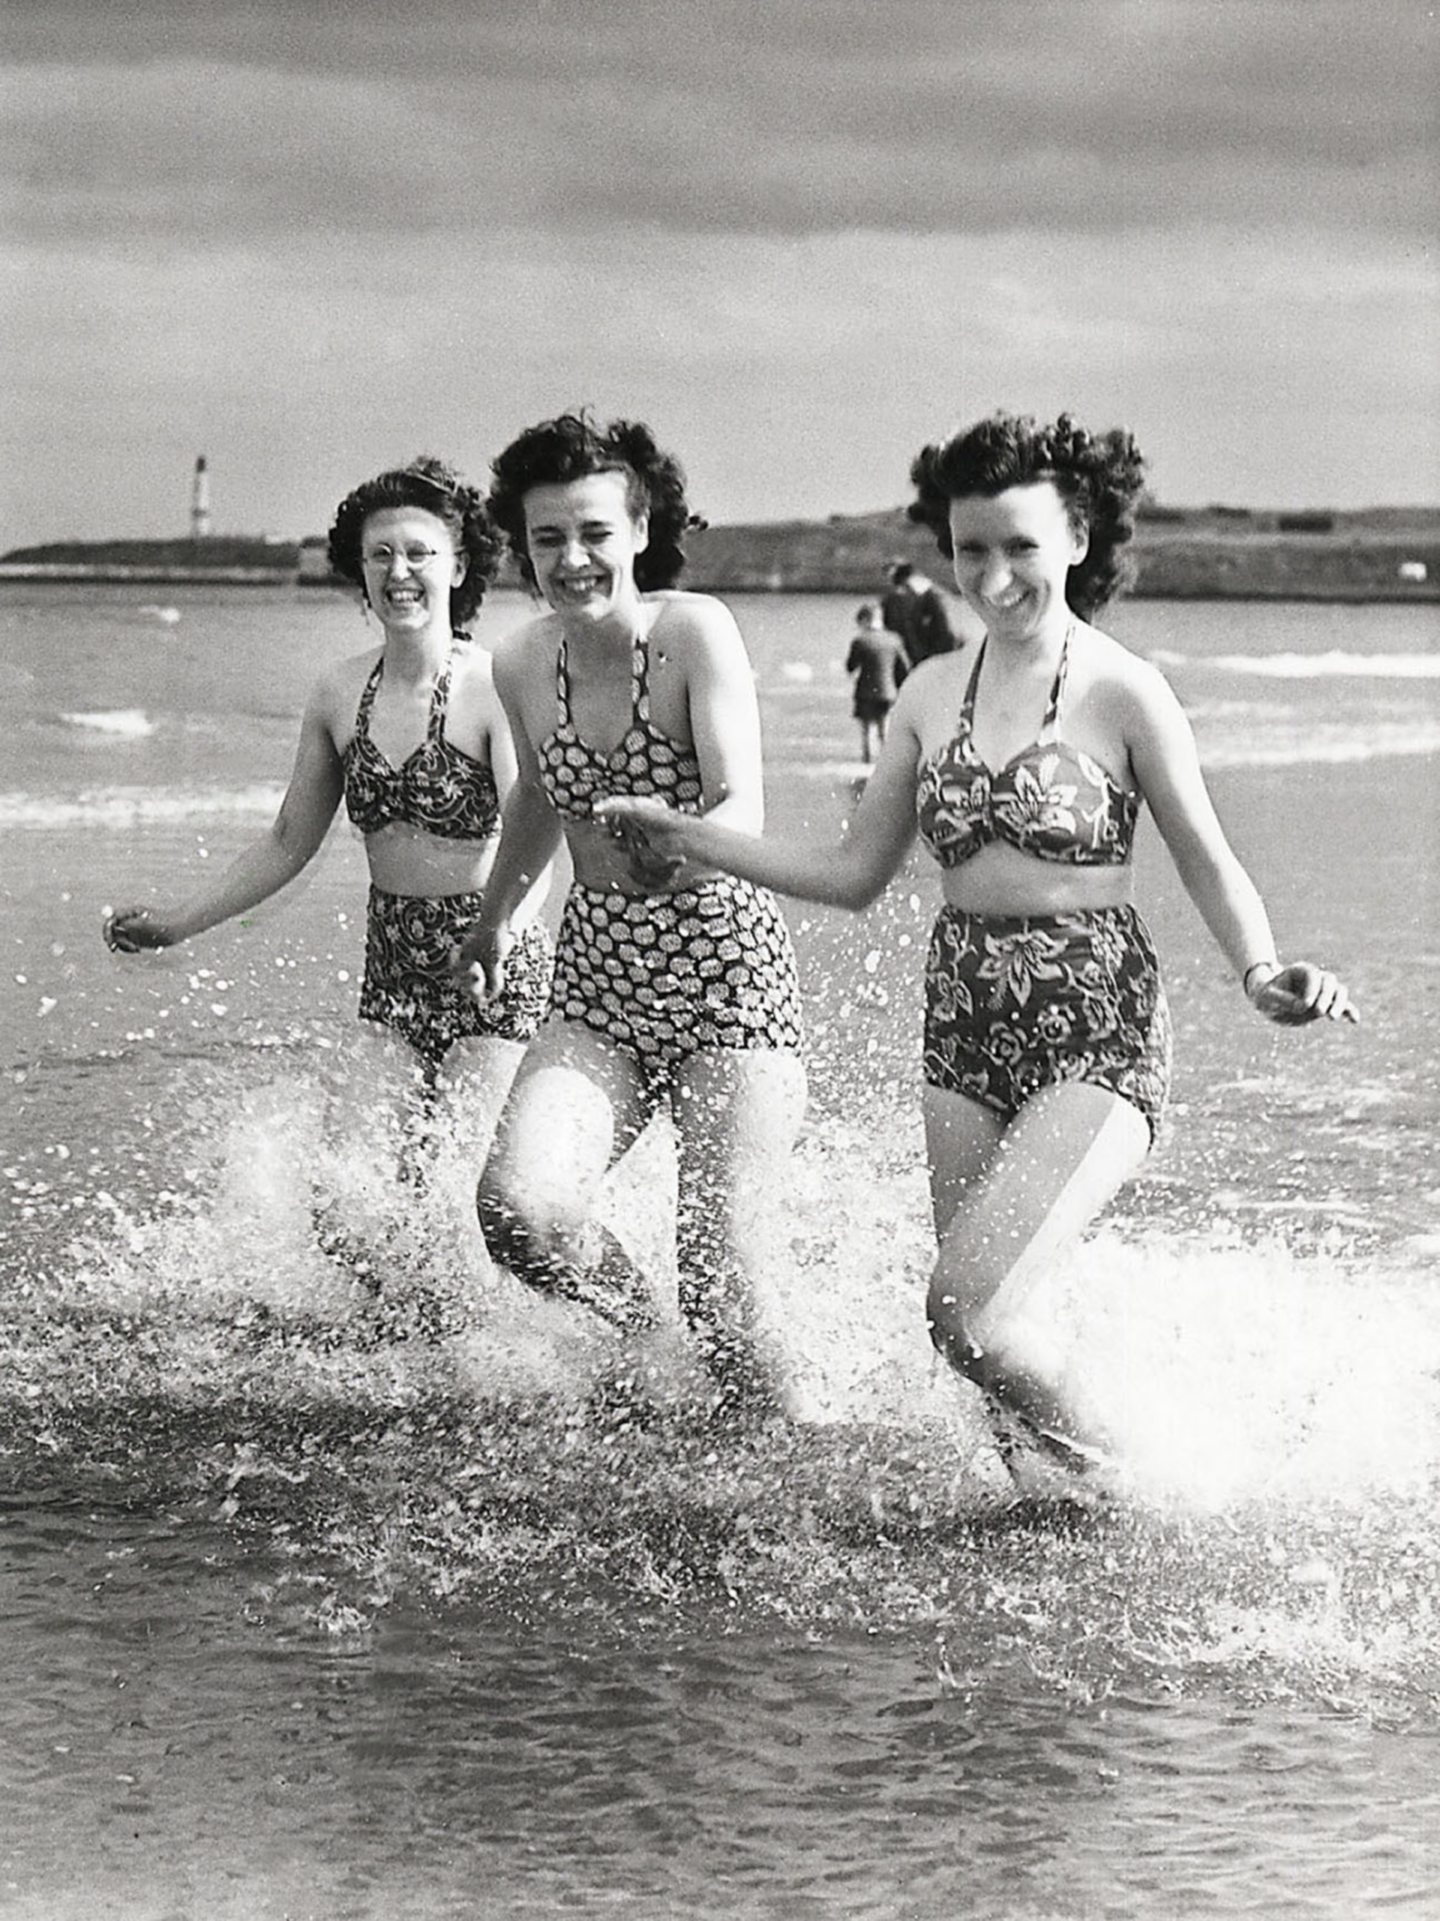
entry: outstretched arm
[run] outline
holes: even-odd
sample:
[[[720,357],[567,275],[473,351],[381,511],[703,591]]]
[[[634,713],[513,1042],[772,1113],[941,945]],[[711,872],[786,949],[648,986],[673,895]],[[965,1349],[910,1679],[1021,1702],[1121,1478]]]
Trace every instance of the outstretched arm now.
[[[1188,893],[1257,1009],[1280,1024],[1300,1025],[1321,1018],[1352,1021],[1359,1019],[1345,988],[1334,974],[1310,962],[1281,963],[1260,893],[1228,843],[1206,788],[1190,724],[1169,686],[1154,670],[1140,669],[1133,692],[1134,714],[1128,745],[1137,780]]]
[[[837,841],[814,844],[738,830],[713,814],[696,817],[675,813],[658,801],[646,798],[615,798],[598,803],[596,814],[627,835],[640,831],[657,856],[720,869],[789,896],[856,909],[871,904],[897,872],[913,839],[915,779],[920,748],[910,705],[902,695],[875,768],[848,828]]]
[[[112,951],[127,952],[168,947],[233,917],[269,898],[301,871],[321,845],[338,806],[344,775],[327,720],[328,702],[322,682],[312,693],[302,724],[300,741],[286,794],[273,825],[228,866],[213,884],[179,906],[125,907],[108,915],[103,934]]]

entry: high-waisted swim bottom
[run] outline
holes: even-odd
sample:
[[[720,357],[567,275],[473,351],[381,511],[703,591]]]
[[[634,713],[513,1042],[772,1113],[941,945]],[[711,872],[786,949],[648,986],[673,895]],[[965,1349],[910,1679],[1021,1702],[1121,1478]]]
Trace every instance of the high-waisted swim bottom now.
[[[1159,1129],[1170,1079],[1171,1025],[1152,939],[1137,910],[1128,906],[1013,918],[979,915],[946,906],[935,922],[927,956],[924,1070],[928,1084],[975,1100],[1010,1119],[1040,1088],[1071,1080],[1100,1085],[1126,1098],[1144,1114],[1153,1138]]]
[[[676,1067],[705,1049],[800,1051],[802,1028],[795,960],[786,922],[772,896],[742,880],[722,876],[670,893],[632,895],[573,885],[567,897],[557,938],[551,1013],[582,1024],[629,1052],[654,1090],[666,1092]]]
[[[455,947],[479,915],[483,896],[477,892],[435,897],[397,895],[371,887],[368,900],[365,972],[359,1007],[360,1018],[380,1023],[401,1035],[432,1069],[458,1039],[485,1036],[521,1041],[529,1040],[544,1017],[549,997],[551,958],[549,935],[538,925],[525,930],[509,952],[503,993],[489,1004],[478,1003],[450,971]]]

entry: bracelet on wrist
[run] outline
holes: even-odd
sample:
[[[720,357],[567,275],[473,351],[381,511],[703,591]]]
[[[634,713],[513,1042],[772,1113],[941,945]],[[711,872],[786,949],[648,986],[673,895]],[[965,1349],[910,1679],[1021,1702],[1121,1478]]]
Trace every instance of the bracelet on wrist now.
[[[1248,999],[1250,997],[1252,977],[1262,970],[1268,970],[1264,984],[1281,971],[1278,960],[1270,959],[1253,962],[1247,967],[1242,978],[1242,990]]]

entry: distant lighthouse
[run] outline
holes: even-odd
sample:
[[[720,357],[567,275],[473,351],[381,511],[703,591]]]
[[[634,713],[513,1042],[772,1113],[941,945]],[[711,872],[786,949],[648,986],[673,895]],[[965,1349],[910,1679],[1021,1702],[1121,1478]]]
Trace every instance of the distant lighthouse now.
[[[190,517],[191,538],[198,540],[208,536],[211,522],[209,484],[206,458],[202,454],[196,460],[193,478]]]

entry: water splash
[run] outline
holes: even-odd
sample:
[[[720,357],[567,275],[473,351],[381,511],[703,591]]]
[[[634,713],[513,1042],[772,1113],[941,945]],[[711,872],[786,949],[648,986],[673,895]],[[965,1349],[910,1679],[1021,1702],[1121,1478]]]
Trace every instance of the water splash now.
[[[1406,1722],[1429,1713],[1437,1653],[1437,1343],[1424,1312],[1423,1277],[1335,1249],[1318,1255],[1231,1225],[1183,1232],[1125,1221],[1103,1227],[1047,1282],[1034,1310],[1065,1328],[1076,1375],[1119,1439],[1119,1474],[1099,1496],[1054,1480],[1017,1502],[973,1393],[933,1361],[921,1313],[930,1248],[915,1127],[811,1126],[797,1150],[766,1292],[801,1392],[802,1422],[738,1433],[678,1389],[653,1412],[596,1394],[624,1359],[608,1331],[524,1291],[488,1262],[470,1214],[480,1123],[459,1109],[445,1116],[423,1190],[399,1175],[393,1121],[348,1099],[336,1132],[320,1081],[302,1074],[219,1086],[211,1073],[188,1113],[191,1181],[141,1202],[113,1195],[9,1290],[0,1319],[0,1445],[26,1498],[161,1503],[235,1532],[274,1560],[266,1611],[326,1633],[361,1632],[399,1598],[582,1620],[587,1633],[622,1637],[687,1621],[721,1633],[752,1624],[932,1629],[951,1673],[1015,1666],[1072,1699],[1223,1684],[1245,1694],[1307,1697]],[[657,1129],[617,1177],[607,1206],[668,1299],[669,1140]],[[360,1260],[326,1255],[316,1207],[339,1209]]]

